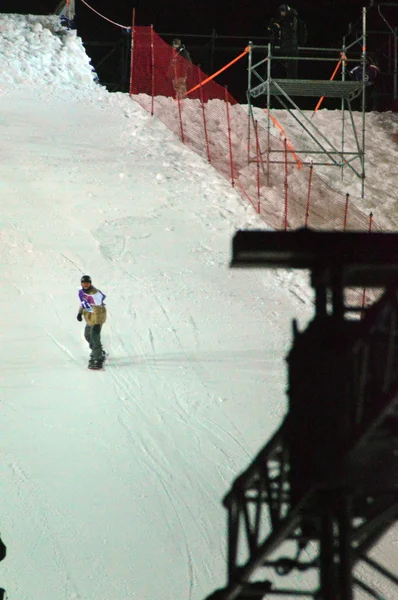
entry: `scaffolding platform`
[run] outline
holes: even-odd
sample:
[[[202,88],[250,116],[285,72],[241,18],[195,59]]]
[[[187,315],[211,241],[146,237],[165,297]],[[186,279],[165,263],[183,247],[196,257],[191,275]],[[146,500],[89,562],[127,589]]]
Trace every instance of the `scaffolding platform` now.
[[[275,104],[287,111],[294,122],[301,127],[303,135],[300,140],[300,147],[293,149],[296,155],[304,158],[299,161],[309,165],[321,165],[338,167],[343,178],[344,169],[350,171],[361,180],[361,193],[364,198],[365,174],[365,109],[368,83],[365,77],[360,80],[352,80],[348,74],[347,65],[360,64],[362,74],[366,72],[367,59],[366,50],[366,9],[363,9],[362,35],[348,46],[344,37],[341,49],[331,48],[298,48],[301,52],[294,56],[279,56],[280,48],[270,43],[266,46],[257,46],[249,41],[248,48],[248,82],[247,95],[249,111],[248,136],[250,141],[252,129],[256,138],[256,122],[252,106],[253,99],[264,96],[266,104],[268,142],[266,147],[256,149],[256,157],[251,156],[249,143],[248,162],[258,161],[258,155],[262,157],[261,162],[265,162],[268,174],[273,163],[280,166],[282,149],[275,149],[271,143],[271,129],[275,120],[270,114]],[[327,62],[337,62],[335,69],[329,80],[308,78],[306,79],[274,78],[273,61],[284,65],[287,74],[288,61]],[[322,131],[317,120],[312,118],[326,98],[340,101],[341,127],[341,140],[336,142],[336,132],[334,127],[332,138],[328,130]],[[301,109],[298,103],[300,97],[320,98],[311,116],[308,110]],[[353,114],[352,102],[358,98],[360,103],[361,119]],[[360,57],[348,55],[348,51],[357,45],[361,52]],[[259,61],[254,61],[254,54],[259,50],[263,56]]]
[[[362,91],[363,86],[361,81],[322,80],[296,79],[271,79],[261,83],[250,90],[251,97],[257,97],[264,94],[268,94],[268,87],[271,96],[295,96],[318,97],[341,98],[351,100],[358,96]]]

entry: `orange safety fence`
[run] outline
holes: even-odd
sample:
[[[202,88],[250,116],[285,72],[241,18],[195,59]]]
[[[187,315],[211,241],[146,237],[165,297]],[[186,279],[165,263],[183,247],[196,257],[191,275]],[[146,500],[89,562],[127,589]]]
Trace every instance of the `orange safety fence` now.
[[[292,145],[287,136],[282,126],[272,114],[270,112],[269,116],[274,125],[280,130],[287,143],[287,146],[293,157],[296,161],[297,162],[297,166],[300,170],[302,163],[302,162],[294,151],[293,145]],[[268,113],[267,109],[264,109],[264,113],[269,114]]]
[[[317,230],[368,230],[368,216],[353,206],[347,206],[346,196],[334,190],[312,170],[311,165],[291,158],[292,147],[287,151],[288,144],[278,137],[268,134],[265,117],[257,123],[249,115],[247,108],[237,103],[225,87],[221,86],[196,66],[180,56],[176,59],[175,50],[149,27],[135,26],[133,30],[132,52],[131,97],[152,114],[156,116],[190,148],[206,160],[232,184],[245,201],[249,201],[267,224],[274,229],[302,227],[306,225]],[[278,158],[267,164],[268,149]]]
[[[342,56],[342,57],[338,62],[330,78],[330,81],[334,81],[336,75],[342,62],[347,58]],[[314,114],[318,111],[324,99],[324,96],[322,96],[318,102],[314,110]]]
[[[226,65],[220,69],[212,75],[208,77],[200,83],[196,85],[191,89],[187,91],[184,95],[187,96],[200,87],[203,86],[212,80],[239,60],[248,54],[249,50],[248,47],[245,51],[240,54]]]

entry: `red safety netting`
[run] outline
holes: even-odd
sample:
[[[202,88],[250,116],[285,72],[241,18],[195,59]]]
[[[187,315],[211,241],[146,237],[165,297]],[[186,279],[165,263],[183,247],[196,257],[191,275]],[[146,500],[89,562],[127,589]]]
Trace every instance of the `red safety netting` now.
[[[205,159],[232,184],[245,200],[249,202],[268,225],[275,229],[293,229],[306,226],[316,229],[334,230],[373,231],[378,230],[372,218],[349,204],[349,198],[334,190],[318,176],[310,165],[299,162],[289,142],[268,134],[267,129],[254,122],[227,90],[212,79],[200,86],[208,77],[202,70],[181,56],[176,56],[175,50],[153,31],[152,27],[134,27],[133,36],[130,96],[153,115],[155,115],[189,147]],[[278,157],[279,163],[267,162],[268,149],[272,150],[273,160]],[[370,289],[367,300],[375,297],[375,292]],[[366,303],[364,292],[361,292],[361,305]]]
[[[346,197],[332,189],[306,164],[299,164],[290,145],[275,136],[269,136],[266,128],[253,122],[244,108],[236,102],[226,89],[211,79],[202,86],[196,87],[208,78],[200,69],[181,56],[177,56],[174,49],[155,33],[151,27],[135,27],[133,37],[131,96],[150,112],[155,115],[189,147],[211,163],[257,211],[272,228],[280,229],[307,226],[318,229],[369,230],[369,217],[353,207],[346,205]],[[280,162],[267,164],[268,147],[272,152],[272,162],[276,157]]]
[[[349,198],[334,190],[319,177],[310,165],[300,164],[289,143],[269,134],[266,128],[254,122],[243,107],[221,86],[212,79],[200,86],[209,77],[196,66],[181,56],[149,27],[134,27],[132,48],[131,97],[152,114],[156,116],[189,147],[205,159],[232,184],[245,200],[249,201],[268,225],[276,229],[293,229],[306,226],[316,229],[369,231],[369,217],[348,203]],[[273,162],[277,156],[280,163],[267,163],[268,147],[272,150]],[[377,229],[373,221],[372,230]]]

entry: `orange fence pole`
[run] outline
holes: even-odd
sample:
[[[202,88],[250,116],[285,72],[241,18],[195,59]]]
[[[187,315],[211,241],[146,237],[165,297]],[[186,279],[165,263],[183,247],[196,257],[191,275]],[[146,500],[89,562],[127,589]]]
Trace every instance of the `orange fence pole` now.
[[[255,119],[254,126],[255,130],[256,148],[256,154],[257,176],[257,199],[258,197],[257,206],[257,211],[259,215],[261,211],[261,188],[260,167],[261,157],[259,140],[258,131],[258,123]]]
[[[226,106],[227,124],[228,136],[229,144],[230,158],[231,180],[231,184],[233,188],[235,186],[234,165],[233,160],[232,143],[231,126],[231,122],[229,108],[229,100],[228,95],[227,86],[225,86],[225,102]]]
[[[135,25],[135,8],[133,8],[132,18],[131,39],[131,57],[130,76],[129,95],[132,96],[133,77],[134,63],[134,57]]]
[[[246,48],[243,52],[230,62],[215,73],[204,80],[203,81],[192,88],[184,94],[186,96],[197,89],[201,86],[205,85],[207,82],[213,79],[222,72],[226,70],[228,68],[233,64],[239,60],[249,52],[249,48]]]
[[[151,116],[155,115],[154,114],[154,104],[155,88],[155,68],[154,45],[154,34],[153,25],[151,25]]]
[[[285,138],[284,142],[284,146],[285,168],[285,198],[284,213],[284,217],[283,222],[284,230],[287,231],[288,223],[288,185],[289,187],[288,180],[288,170],[287,147],[287,141]]]
[[[200,97],[202,112],[203,120],[204,132],[208,162],[211,163],[211,157],[208,133],[204,99],[203,90],[202,86],[201,88],[200,86]],[[198,69],[199,82],[201,82],[201,76],[202,70]]]
[[[335,77],[342,62],[346,57],[342,57],[339,61],[335,68],[335,69],[331,77],[330,76],[330,81],[333,81]],[[322,96],[318,102],[314,110],[314,111],[313,115],[319,109],[324,99],[324,96]]]
[[[270,118],[276,127],[278,127],[282,133],[286,142],[287,146],[292,154],[297,163],[298,169],[301,169],[302,162],[294,151],[294,149],[292,145],[288,139],[286,134],[283,128],[279,122],[273,117],[271,113],[269,114]],[[264,112],[267,112],[267,109],[264,109]]]

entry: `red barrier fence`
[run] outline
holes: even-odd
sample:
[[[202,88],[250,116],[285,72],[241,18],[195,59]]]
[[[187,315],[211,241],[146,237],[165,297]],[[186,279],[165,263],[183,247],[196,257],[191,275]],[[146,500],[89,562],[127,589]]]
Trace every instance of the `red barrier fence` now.
[[[268,134],[267,129],[251,119],[243,106],[239,105],[226,89],[211,79],[201,85],[208,77],[200,69],[181,56],[149,27],[133,27],[131,80],[130,95],[148,111],[155,115],[189,147],[205,159],[232,184],[245,200],[249,200],[255,209],[269,226],[276,229],[296,228],[306,226],[316,229],[368,230],[369,217],[348,204],[348,197],[336,192],[318,176],[310,165],[297,162],[290,144]],[[267,164],[267,152],[269,147],[274,151],[280,151],[280,164]]]

